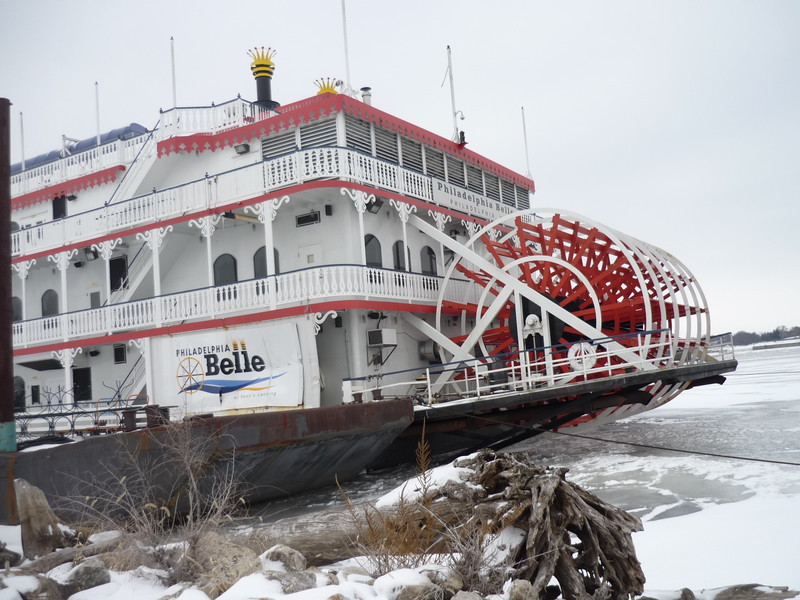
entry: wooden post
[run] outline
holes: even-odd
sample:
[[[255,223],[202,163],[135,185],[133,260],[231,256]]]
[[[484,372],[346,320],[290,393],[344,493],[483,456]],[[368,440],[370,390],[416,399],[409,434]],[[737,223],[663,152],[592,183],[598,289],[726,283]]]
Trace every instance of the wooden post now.
[[[17,524],[17,517],[13,467],[16,448],[16,433],[14,417],[13,382],[13,373],[11,289],[11,249],[10,212],[10,100],[0,97],[0,264],[7,274],[0,280],[5,284],[0,286],[0,346],[9,350],[0,354],[0,524]]]

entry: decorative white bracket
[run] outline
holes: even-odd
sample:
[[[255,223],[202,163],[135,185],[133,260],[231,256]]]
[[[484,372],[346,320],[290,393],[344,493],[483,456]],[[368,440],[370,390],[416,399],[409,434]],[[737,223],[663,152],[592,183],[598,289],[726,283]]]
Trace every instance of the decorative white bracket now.
[[[194,226],[200,229],[201,235],[206,238],[211,237],[215,231],[217,226],[223,217],[217,213],[188,222],[190,226]]]
[[[376,198],[374,194],[368,194],[362,190],[352,190],[349,188],[341,188],[341,194],[349,196],[354,203],[356,210],[362,215],[366,210],[366,206],[376,201]]]
[[[278,209],[285,203],[290,202],[290,196],[287,195],[280,198],[275,198],[253,205],[249,205],[245,207],[245,212],[250,212],[257,217],[261,224],[265,224],[268,217],[273,223],[276,217]]]
[[[336,311],[329,311],[325,313],[318,312],[314,316],[314,334],[316,335],[320,332],[322,323],[330,317],[335,319],[338,315]]]
[[[156,250],[161,247],[164,237],[169,233],[173,231],[173,226],[171,224],[165,228],[161,228],[153,229],[143,233],[137,233],[136,238],[146,243],[150,250]],[[213,227],[212,232],[213,234]]]
[[[116,238],[118,239],[104,241],[96,244],[92,244],[91,248],[96,251],[100,254],[101,258],[106,261],[110,260],[113,251],[117,245],[121,243],[121,238]]]
[[[12,267],[16,271],[21,281],[26,279],[30,269],[36,262],[36,259],[32,259],[30,260],[24,261],[17,263],[12,263]]]
[[[48,260],[54,262],[57,266],[60,271],[64,271],[70,264],[70,260],[74,257],[77,252],[77,249],[74,249],[66,251],[60,252],[54,255],[48,255]]]

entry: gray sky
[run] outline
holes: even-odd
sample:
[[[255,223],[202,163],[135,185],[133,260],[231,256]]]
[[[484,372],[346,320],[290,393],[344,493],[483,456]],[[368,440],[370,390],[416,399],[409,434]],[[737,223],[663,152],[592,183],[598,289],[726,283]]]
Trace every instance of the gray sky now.
[[[375,106],[445,136],[452,135],[449,92],[445,79],[447,45],[452,46],[457,104],[471,149],[524,174],[526,169],[520,107],[525,106],[533,177],[538,188],[532,205],[574,211],[672,252],[694,272],[708,297],[714,333],[800,325],[800,229],[800,3],[789,0],[722,0],[515,2],[347,0],[351,85],[372,87]],[[236,97],[255,98],[247,49],[263,45],[278,49],[272,96],[284,105],[315,94],[314,79],[328,76],[346,79],[340,0],[280,1],[0,0],[0,95],[12,100],[12,162],[20,161],[19,112],[24,112],[26,158],[60,147],[61,134],[82,139],[96,134],[94,81],[100,82],[100,119],[103,132],[135,121],[152,128],[160,109],[172,107],[170,36],[175,38],[179,106],[206,105]]]

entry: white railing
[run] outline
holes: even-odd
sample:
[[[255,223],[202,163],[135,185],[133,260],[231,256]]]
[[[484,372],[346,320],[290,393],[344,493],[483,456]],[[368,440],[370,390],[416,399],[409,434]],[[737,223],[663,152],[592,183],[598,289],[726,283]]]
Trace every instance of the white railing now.
[[[13,198],[111,167],[131,163],[147,140],[149,134],[143,134],[127,140],[117,140],[71,155],[41,166],[28,169],[11,177],[11,197]]]
[[[634,335],[626,335],[579,342],[593,351],[578,358],[570,350],[578,344],[539,348],[522,353],[511,353],[486,359],[482,358],[424,368],[343,380],[344,401],[378,400],[395,396],[414,396],[420,404],[429,405],[458,400],[494,397],[542,388],[556,387],[652,369],[653,365],[660,367],[678,366],[671,352],[672,339],[670,330],[660,330]],[[624,354],[605,345],[611,340],[618,341],[625,350]]]
[[[247,101],[240,99],[236,99],[222,104],[206,107],[181,107],[170,109],[161,113],[160,120],[160,126],[157,132],[158,140],[164,140],[172,137],[183,136],[201,133],[211,135],[267,118],[275,114]]]
[[[337,178],[395,190],[399,193],[432,201],[432,178],[348,149],[335,147],[323,147],[303,150],[278,158],[115,203],[95,210],[14,232],[12,236],[12,257],[58,248],[68,243],[73,243],[169,218],[179,217],[192,212],[222,206],[310,180]]]
[[[269,291],[270,279],[255,279],[222,286],[200,289],[48,317],[13,323],[13,342],[15,349],[45,343],[134,330],[142,328],[172,325],[199,319],[205,319],[303,304],[323,299],[342,298],[385,298],[435,304],[438,299],[442,278],[413,273],[372,268],[357,265],[331,265],[275,275],[276,303],[270,306]],[[447,287],[448,299],[475,302],[480,291],[477,285],[467,281],[451,280]]]

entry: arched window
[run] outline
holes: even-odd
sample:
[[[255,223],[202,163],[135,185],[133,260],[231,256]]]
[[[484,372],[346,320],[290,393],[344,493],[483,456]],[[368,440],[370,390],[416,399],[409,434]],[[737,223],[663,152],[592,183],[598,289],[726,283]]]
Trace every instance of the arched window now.
[[[42,317],[57,315],[59,314],[59,303],[58,294],[55,290],[49,289],[43,293],[41,299]]]
[[[17,322],[22,320],[22,302],[19,297],[13,296],[12,299],[12,322]]]
[[[420,250],[420,258],[421,272],[426,275],[437,275],[436,255],[432,248],[425,246]]]
[[[22,377],[14,376],[13,379],[13,390],[14,412],[24,412],[26,407],[25,396],[25,383]]]
[[[367,234],[365,237],[366,261],[366,265],[370,267],[382,267],[382,256],[381,245],[378,239],[373,234]]]
[[[254,275],[255,278],[265,278],[267,275],[266,252],[266,247],[262,245],[256,252],[253,257]],[[275,274],[280,273],[279,258],[279,253],[277,249],[273,247]]]
[[[229,254],[220,255],[215,261],[213,269],[214,271],[214,285],[217,286],[234,283],[238,281],[237,270],[237,263],[235,258]]]
[[[403,241],[399,240],[393,244],[393,254],[394,270],[410,270],[407,265],[410,265],[410,254],[403,251],[404,245]]]

